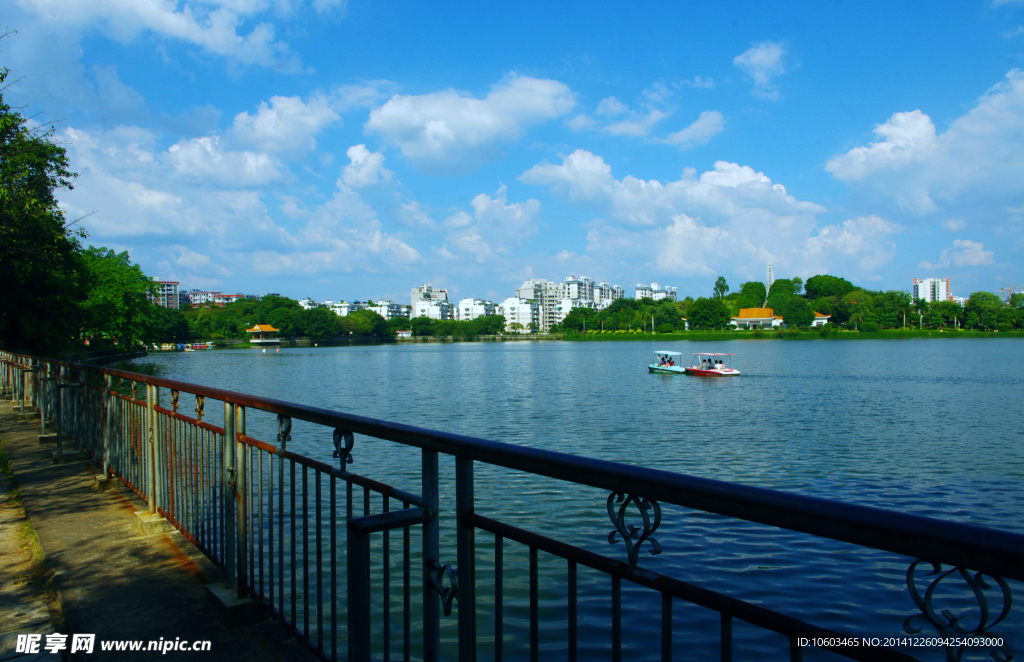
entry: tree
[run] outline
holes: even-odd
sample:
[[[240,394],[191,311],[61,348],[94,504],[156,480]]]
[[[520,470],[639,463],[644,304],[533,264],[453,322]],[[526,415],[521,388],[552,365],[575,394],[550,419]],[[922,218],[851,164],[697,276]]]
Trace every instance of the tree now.
[[[393,338],[393,334],[389,328],[387,321],[376,312],[364,309],[353,312],[344,317],[340,318],[332,313],[336,319],[341,319],[340,330],[343,335],[350,335],[354,337],[372,338],[378,340]]]
[[[305,335],[315,341],[319,341],[338,336],[341,332],[341,328],[338,315],[329,309],[322,307],[318,307],[305,311],[304,317],[305,329]]]
[[[269,313],[267,321],[271,326],[278,329],[281,336],[287,337],[295,335],[295,331],[292,324],[292,311],[287,308],[279,308]]]
[[[777,313],[781,314],[787,326],[798,327],[808,327],[814,320],[814,315],[807,301],[801,297],[794,296],[788,299]]]
[[[1016,309],[1020,309],[1024,308],[1024,293],[1017,292],[1013,295],[1010,300],[1010,306]]]
[[[1000,309],[1004,308],[1004,304],[996,294],[982,291],[971,294],[965,306],[965,313],[969,316],[973,313],[978,319],[977,325],[983,328],[991,328],[996,326],[998,317],[998,313]]]
[[[714,289],[715,297],[721,300],[724,295],[729,292],[729,287],[725,278],[721,276],[719,276],[715,284]]]
[[[0,67],[0,343],[6,348],[45,354],[64,349],[74,341],[79,321],[77,304],[82,295],[80,252],[80,240],[86,236],[83,230],[73,228],[58,205],[57,190],[70,188],[76,174],[71,172],[65,149],[51,142],[53,131],[50,125],[33,126],[4,102],[2,93],[9,69]]]
[[[793,281],[789,279],[778,279],[772,285],[767,297],[767,307],[780,310],[788,300],[794,296],[794,291],[795,287]]]
[[[689,320],[693,328],[711,329],[726,327],[731,321],[728,309],[719,299],[697,298],[689,307],[688,312]]]
[[[808,279],[804,287],[806,299],[816,299],[822,297],[840,297],[854,290],[855,286],[845,279],[829,275],[817,275]]]
[[[187,319],[181,311],[162,307],[157,305],[154,310],[151,327],[147,337],[153,342],[162,343],[187,343],[190,339],[190,331]]]
[[[803,282],[801,277],[797,276],[792,279],[793,285],[793,291],[795,295],[801,295],[803,288]]]
[[[739,308],[759,308],[763,306],[767,297],[767,293],[764,283],[757,281],[749,281],[744,283],[740,286],[739,297]]]
[[[112,341],[122,348],[131,348],[143,341],[148,334],[154,319],[156,306],[149,300],[147,295],[155,292],[156,284],[143,273],[139,266],[131,263],[128,252],[117,253],[106,248],[96,248],[91,246],[81,254],[87,295],[80,307],[82,314],[82,337],[91,339],[93,343],[105,339]]]

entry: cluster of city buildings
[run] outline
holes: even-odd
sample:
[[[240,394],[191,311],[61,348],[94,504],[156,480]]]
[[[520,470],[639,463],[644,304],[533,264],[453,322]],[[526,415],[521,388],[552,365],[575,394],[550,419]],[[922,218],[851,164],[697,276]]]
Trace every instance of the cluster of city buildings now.
[[[261,299],[260,295],[243,294],[239,293],[228,294],[218,291],[203,291],[196,289],[188,291],[179,291],[180,282],[174,281],[154,281],[156,285],[156,292],[147,294],[150,301],[165,308],[179,309],[187,305],[197,307],[203,305],[208,305],[224,306],[240,299]],[[273,296],[280,296],[278,293]]]
[[[914,279],[911,295],[915,299],[920,299],[930,303],[934,302],[945,301],[957,302],[961,305],[965,305],[967,299],[964,297],[953,296],[950,285],[950,279],[948,278],[938,278]]]

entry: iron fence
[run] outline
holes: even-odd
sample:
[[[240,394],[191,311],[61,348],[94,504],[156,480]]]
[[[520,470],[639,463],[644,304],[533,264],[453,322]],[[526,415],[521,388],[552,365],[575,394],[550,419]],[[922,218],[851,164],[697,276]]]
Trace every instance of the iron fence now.
[[[662,524],[662,503],[906,556],[908,592],[919,611],[905,621],[907,633],[929,627],[942,637],[985,636],[1005,620],[1013,608],[1009,580],[1024,581],[1024,536],[1004,531],[441,432],[167,379],[1,352],[1,393],[25,407],[39,406],[43,427],[49,418],[101,464],[106,475],[118,477],[218,565],[240,596],[255,599],[321,660],[440,659],[442,614],[456,613],[458,658],[504,657],[505,585],[523,579],[529,584],[529,658],[540,659],[539,552],[564,560],[567,574],[567,658],[578,659],[578,574],[580,565],[608,576],[611,658],[622,659],[622,581],[661,594],[661,659],[670,661],[680,648],[673,636],[673,604],[678,600],[718,612],[720,660],[732,660],[736,620],[788,637],[790,660],[802,659],[801,638],[821,642],[850,636],[770,609],[641,567],[640,552],[661,553],[655,534]],[[607,540],[625,553],[611,557],[526,530],[475,511],[474,467],[479,463],[604,490],[613,531]],[[407,491],[350,471],[357,433],[420,450],[420,492]],[[287,450],[294,419],[331,430],[338,467]],[[961,576],[973,593],[980,617],[973,623],[934,604],[936,587],[949,576]],[[439,456],[454,456],[455,541],[441,537]],[[477,602],[476,534],[493,535],[493,601]],[[273,443],[246,435],[246,410],[276,415],[278,433]],[[914,660],[896,650],[824,645],[825,649],[856,660]],[[528,549],[528,577],[506,578],[504,550],[509,543]],[[487,651],[477,639],[477,618],[493,619],[493,648]],[[207,399],[224,407],[221,427],[205,420]],[[992,651],[994,660],[1014,659],[1008,642]],[[932,566],[925,591],[918,588],[920,566]],[[954,661],[963,650],[947,646],[946,658]],[[186,413],[182,395],[194,398],[194,409]],[[396,554],[402,570],[391,577]],[[169,408],[161,404],[161,388],[169,397]],[[374,597],[372,575],[380,586]],[[421,547],[412,549],[414,532]]]

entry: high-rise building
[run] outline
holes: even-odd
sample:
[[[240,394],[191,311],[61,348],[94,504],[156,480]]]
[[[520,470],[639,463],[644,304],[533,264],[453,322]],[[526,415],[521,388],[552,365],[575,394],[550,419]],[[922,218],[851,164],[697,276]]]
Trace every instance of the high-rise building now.
[[[474,298],[465,298],[460,301],[456,310],[456,319],[463,321],[467,321],[481,317],[491,316],[496,315],[497,305],[491,302]]]
[[[411,304],[414,305],[419,301],[440,301],[449,302],[447,289],[436,289],[432,288],[431,284],[425,284],[419,287],[414,287],[411,291]]]
[[[156,293],[148,293],[147,296],[154,304],[167,308],[178,309],[180,305],[179,290],[180,283],[176,281],[154,281],[157,286]]]
[[[519,324],[522,328],[517,330],[522,333],[528,333],[539,327],[540,317],[540,305],[534,300],[527,300],[517,297],[509,297],[499,305],[499,313],[505,317],[506,323],[505,331],[512,331],[513,324]]]
[[[396,303],[389,300],[377,300],[374,305],[367,305],[366,308],[382,316],[385,320],[389,320],[397,318],[409,318],[411,313],[411,306]]]
[[[427,317],[431,319],[442,320],[455,320],[455,306],[445,298],[444,300],[438,299],[426,299],[413,302],[411,308],[411,317]]]
[[[771,288],[775,280],[774,275],[772,262],[767,263],[766,283],[765,281],[766,291],[766,297],[763,306],[766,306],[767,302],[767,298],[770,293]]]
[[[559,302],[564,295],[564,284],[557,283],[543,279],[531,279],[524,282],[516,291],[516,298],[535,302],[538,306],[538,328],[543,332],[547,332],[553,324],[557,324],[556,312]]]
[[[635,299],[650,298],[656,301],[665,299],[674,301],[677,300],[677,288],[670,286],[663,287],[656,282],[649,285],[637,284],[635,288]]]
[[[952,296],[949,278],[937,278],[917,279],[915,278],[913,282],[912,296],[916,299],[921,299],[927,302],[931,302],[952,300]]]

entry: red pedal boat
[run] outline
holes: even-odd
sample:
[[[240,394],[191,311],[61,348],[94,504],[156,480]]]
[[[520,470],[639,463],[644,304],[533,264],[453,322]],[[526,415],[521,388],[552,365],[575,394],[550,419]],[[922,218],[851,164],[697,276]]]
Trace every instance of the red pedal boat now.
[[[716,353],[695,353],[693,361],[691,365],[685,368],[685,373],[697,376],[730,376],[741,375],[740,371],[731,367],[731,358],[734,354]]]

